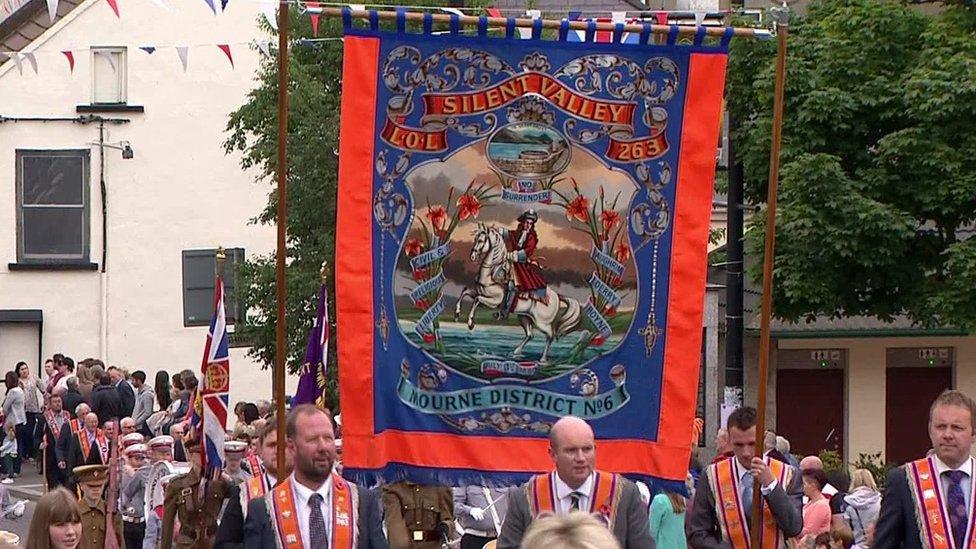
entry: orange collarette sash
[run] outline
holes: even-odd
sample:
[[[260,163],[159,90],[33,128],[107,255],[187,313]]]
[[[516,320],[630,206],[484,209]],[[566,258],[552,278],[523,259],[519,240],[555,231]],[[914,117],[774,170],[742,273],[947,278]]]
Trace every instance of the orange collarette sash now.
[[[56,416],[52,410],[47,410],[44,415],[48,426],[50,430],[56,438],[60,436],[60,429],[58,429],[55,420]],[[71,423],[70,414],[66,411],[63,410],[59,413],[62,417],[63,422]]]
[[[355,549],[358,535],[357,521],[358,503],[358,487],[346,481],[333,471],[332,476],[332,506],[331,549]],[[274,529],[277,548],[282,549],[304,549],[296,511],[294,496],[294,477],[289,477],[268,493],[265,498],[271,516],[270,519]]]
[[[264,469],[260,458],[255,454],[251,453],[244,458],[244,462],[248,464],[248,468],[252,478],[263,478]]]
[[[70,421],[70,425],[71,431],[73,434],[77,434],[81,428],[81,421],[77,419],[73,419],[71,420]]]
[[[723,540],[727,541],[736,549],[749,549],[751,543],[748,523],[739,495],[739,479],[735,476],[734,456],[709,466],[706,473],[715,501],[715,511],[718,517]],[[776,522],[770,507],[766,502],[765,498],[761,498],[762,530],[760,537],[760,549],[778,549],[785,546],[786,541]],[[766,458],[767,463],[774,477],[785,490],[793,478],[793,469],[778,460]]]
[[[101,429],[97,429],[96,432],[95,441],[99,451],[101,459],[103,464],[107,464],[109,457],[109,447],[108,440]],[[76,433],[84,456],[86,461],[89,459],[90,452],[92,449],[86,431],[83,430]]]
[[[599,513],[607,522],[609,528],[613,528],[618,503],[622,494],[621,481],[618,475],[601,471],[595,471],[594,484],[591,495],[589,513]],[[526,485],[526,493],[533,518],[544,512],[555,513],[555,504],[556,500],[555,491],[555,472],[534,476]]]
[[[958,549],[951,534],[945,498],[938,482],[937,470],[931,457],[912,462],[905,465],[909,490],[912,495],[922,547],[928,549]],[[974,534],[976,518],[976,497],[976,482],[972,482],[970,488],[970,506],[969,515],[970,521],[962,548],[976,549],[976,538]]]

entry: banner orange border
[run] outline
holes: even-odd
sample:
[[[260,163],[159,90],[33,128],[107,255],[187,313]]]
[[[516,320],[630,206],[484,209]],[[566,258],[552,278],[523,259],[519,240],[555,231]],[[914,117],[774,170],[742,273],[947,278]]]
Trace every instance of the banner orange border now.
[[[445,469],[469,469],[502,472],[538,472],[552,469],[547,439],[392,431],[374,434],[373,345],[377,332],[374,320],[372,238],[372,187],[374,174],[378,73],[380,39],[373,37],[345,36],[344,71],[340,129],[340,156],[336,255],[336,296],[340,391],[343,409],[344,466],[348,469],[379,469],[390,463]],[[715,150],[718,138],[726,59],[726,53],[694,53],[690,55],[678,170],[671,269],[661,401],[662,412],[656,442],[633,440],[599,440],[596,466],[607,471],[641,474],[683,482],[690,454],[697,390],[706,268],[706,253],[710,208],[681,208],[685,204],[711,203],[713,190]]]

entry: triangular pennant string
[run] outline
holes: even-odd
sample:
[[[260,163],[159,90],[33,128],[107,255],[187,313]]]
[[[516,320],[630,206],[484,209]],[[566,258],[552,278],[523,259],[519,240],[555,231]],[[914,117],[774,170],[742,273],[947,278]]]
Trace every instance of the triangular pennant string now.
[[[266,57],[270,57],[270,42],[262,40],[257,42],[257,46],[260,52]]]
[[[502,17],[502,14],[499,8],[491,7],[487,8],[486,7],[487,14],[488,12],[489,17],[498,18]]]
[[[213,0],[204,0],[213,13],[215,16],[216,14],[216,8]]]
[[[704,21],[706,13],[702,12],[695,12],[694,15],[695,22],[696,26],[701,26]]]
[[[188,65],[188,46],[175,46],[182,65],[185,73]]]
[[[315,12],[309,12],[313,32],[313,36],[318,36],[319,18],[319,13]],[[318,8],[320,3],[316,2],[306,2],[306,6],[313,8]]]
[[[69,50],[65,50],[60,52],[67,58],[69,65],[70,72],[73,73],[75,62],[73,52]]]
[[[655,12],[655,17],[658,25],[668,25],[668,13],[664,11]]]
[[[165,0],[151,0],[156,6],[162,9],[169,11],[169,6],[163,1]]]
[[[225,11],[226,7],[229,2],[229,0],[221,0],[221,11]]]
[[[217,46],[226,56],[230,62],[233,70],[234,66],[234,60],[233,60],[229,44],[218,44]]]
[[[20,54],[15,52],[11,54],[15,64],[15,65],[20,75],[23,75],[23,69]]]
[[[53,23],[57,15],[59,0],[47,0],[47,8],[50,22]]]
[[[22,55],[26,58],[30,64],[35,74],[38,74],[38,68],[35,54],[31,52],[26,52]]]
[[[140,46],[139,49],[145,52],[150,55],[151,55],[156,51],[156,47],[154,46],[146,45],[148,46]]]
[[[106,0],[115,14],[117,18],[120,18],[120,13],[119,8],[117,2],[117,0]]]

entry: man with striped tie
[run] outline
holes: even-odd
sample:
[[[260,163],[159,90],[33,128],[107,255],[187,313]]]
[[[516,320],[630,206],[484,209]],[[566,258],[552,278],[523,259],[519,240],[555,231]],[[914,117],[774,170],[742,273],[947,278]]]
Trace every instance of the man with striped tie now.
[[[872,546],[877,548],[934,549],[972,547],[975,542],[976,515],[973,511],[976,483],[973,479],[975,462],[971,454],[976,435],[976,402],[960,391],[949,390],[942,393],[933,403],[930,409],[928,430],[934,452],[929,457],[908,463],[889,472]]]
[[[550,454],[555,466],[555,471],[534,477],[520,489],[513,490],[509,497],[509,509],[497,541],[497,549],[517,549],[532,521],[542,513],[564,515],[573,512],[595,513],[601,515],[623,549],[646,549],[655,547],[650,534],[647,510],[634,483],[618,475],[594,469],[596,450],[592,428],[583,420],[573,416],[567,416],[558,420],[550,430]]]

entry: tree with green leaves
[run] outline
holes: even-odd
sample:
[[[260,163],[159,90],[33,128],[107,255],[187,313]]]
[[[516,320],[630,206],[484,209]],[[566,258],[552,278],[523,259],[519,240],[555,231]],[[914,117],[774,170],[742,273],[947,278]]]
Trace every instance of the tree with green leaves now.
[[[794,320],[816,316],[873,315],[886,320],[901,314],[924,326],[947,325],[976,328],[976,240],[970,238],[976,218],[976,11],[962,2],[946,5],[939,14],[926,15],[904,3],[888,0],[817,0],[804,17],[791,20],[774,272],[774,306],[777,317]],[[775,42],[737,41],[732,47],[728,77],[729,109],[741,124],[732,137],[744,167],[746,200],[759,204],[765,202],[772,118]],[[765,215],[753,216],[747,238],[748,252],[761,258]],[[751,275],[761,281],[761,260]]]

